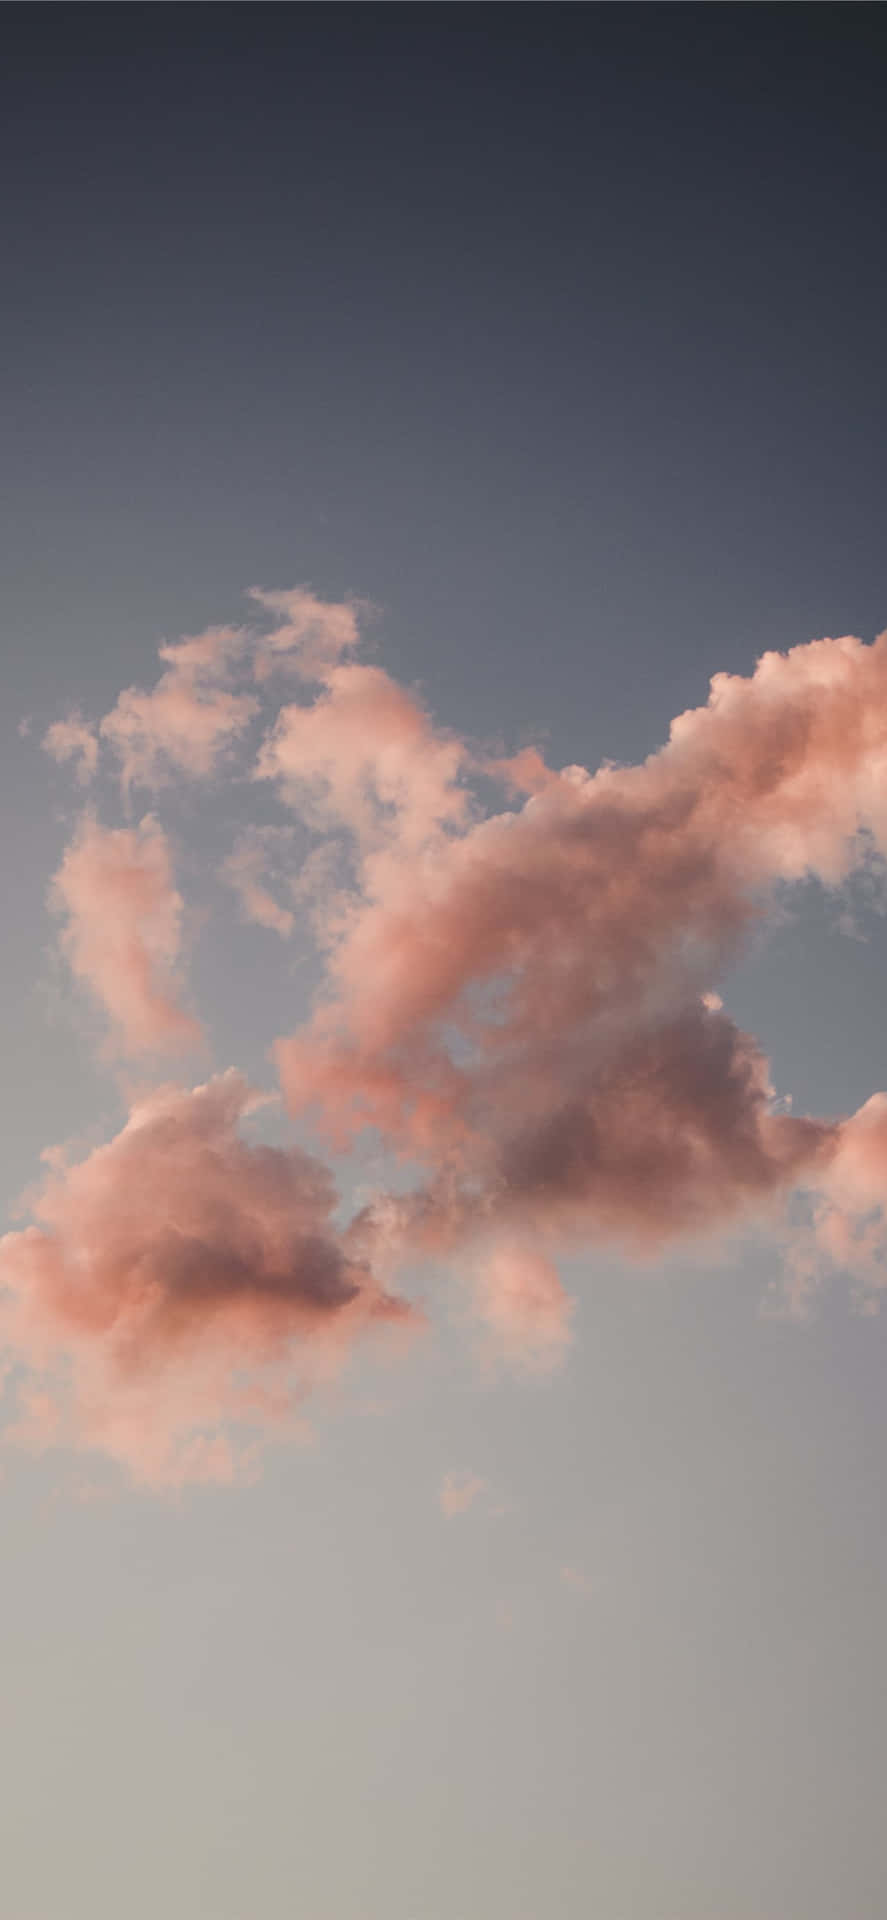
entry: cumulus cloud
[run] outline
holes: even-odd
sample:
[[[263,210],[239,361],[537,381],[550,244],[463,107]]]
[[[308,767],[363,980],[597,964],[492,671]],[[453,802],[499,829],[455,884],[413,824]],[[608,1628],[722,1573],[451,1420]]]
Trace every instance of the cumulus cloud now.
[[[231,1477],[257,1437],[290,1426],[308,1388],[336,1374],[356,1339],[374,1327],[412,1325],[416,1318],[405,1302],[380,1288],[363,1256],[332,1221],[338,1197],[329,1171],[303,1151],[247,1143],[237,1125],[257,1102],[242,1078],[231,1071],[192,1091],[165,1086],[136,1104],[120,1134],[76,1164],[50,1153],[45,1181],[32,1206],[37,1224],[0,1240],[0,1335],[19,1365],[26,1364],[17,1437],[33,1444],[66,1444],[103,1449],[148,1482]],[[231,1423],[246,1436],[246,1453],[230,1442]]]
[[[330,927],[329,989],[308,1026],[277,1044],[281,1080],[293,1112],[313,1104],[336,1142],[371,1126],[428,1167],[429,1181],[404,1211],[406,1237],[447,1248],[490,1228],[520,1227],[545,1254],[603,1236],[643,1253],[681,1235],[720,1231],[777,1204],[798,1183],[815,1183],[839,1140],[835,1123],[794,1116],[776,1107],[764,1055],[722,1010],[715,985],[787,884],[813,875],[832,887],[887,842],[887,639],[868,647],[853,639],[817,642],[762,659],[752,677],[715,676],[708,705],[677,718],[666,746],[638,767],[552,770],[534,749],[491,769],[527,798],[504,813],[438,822],[418,841],[389,819],[386,844],[364,853],[351,906]]]
[[[124,786],[220,772],[239,748],[240,796],[283,807],[313,848],[296,877],[277,828],[246,822],[223,871],[245,917],[288,937],[303,903],[325,961],[325,980],[311,1016],[273,1048],[289,1113],[313,1120],[336,1150],[368,1138],[374,1156],[400,1156],[413,1181],[367,1205],[348,1231],[348,1257],[390,1274],[405,1262],[451,1263],[470,1284],[477,1322],[515,1365],[553,1368],[569,1343],[573,1311],[555,1262],[602,1241],[646,1257],[671,1244],[769,1222],[799,1270],[842,1264],[875,1299],[886,1271],[882,1173],[887,1176],[887,1096],[877,1094],[851,1119],[797,1115],[773,1091],[767,1059],[722,1004],[727,971],[792,886],[813,878],[832,890],[887,855],[887,640],[831,639],[764,656],[751,676],[715,675],[706,704],[676,717],[666,744],[638,766],[551,767],[536,746],[496,759],[437,725],[417,694],[359,658],[361,603],[324,601],[303,587],[251,593],[268,631],[224,627],[165,646],[154,692],[125,691],[99,729],[120,760]],[[128,1052],[187,1042],[196,1029],[180,1006],[181,903],[161,831],[151,819],[135,830],[83,825],[54,882],[54,903],[68,916],[64,940],[74,971],[97,995]],[[96,737],[75,715],[46,744],[91,771]],[[246,727],[260,701],[266,717],[257,753],[247,755]],[[268,705],[280,666],[291,671],[286,703]]]
[[[181,1005],[182,898],[174,884],[169,842],[156,820],[148,815],[136,829],[105,829],[88,813],[83,819],[50,886],[50,905],[66,919],[60,941],[73,973],[99,1003],[110,1022],[110,1048],[129,1057],[187,1052],[203,1043],[199,1023]]]

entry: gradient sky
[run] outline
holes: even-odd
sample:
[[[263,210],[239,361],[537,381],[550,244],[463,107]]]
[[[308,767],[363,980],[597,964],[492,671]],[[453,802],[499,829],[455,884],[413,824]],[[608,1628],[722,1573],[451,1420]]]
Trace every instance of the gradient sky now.
[[[642,763],[719,672],[749,678],[763,653],[887,628],[884,15],[877,6],[48,6],[3,8],[3,713],[3,1191],[13,1233],[48,1143],[71,1142],[75,1162],[118,1134],[134,1092],[232,1067],[273,1091],[272,1042],[308,1021],[320,971],[302,900],[290,939],[242,921],[219,868],[246,826],[304,828],[248,770],[121,794],[112,727],[89,789],[39,744],[54,723],[111,715],[122,689],[156,685],[159,646],[222,624],[274,629],[247,590],[310,587],[327,609],[366,602],[361,656],[433,717],[436,744],[469,741],[485,808],[491,760],[535,745],[550,768]],[[236,1484],[145,1485],[109,1448],[4,1446],[2,1902],[15,1920],[877,1920],[884,1914],[886,1317],[836,1259],[793,1314],[785,1301],[796,1241],[772,1218],[738,1241],[719,1193],[715,1238],[675,1237],[641,1263],[590,1230],[554,1253],[574,1309],[544,1367],[492,1347],[459,1292],[475,1253],[455,1232],[432,1269],[413,1249],[394,1283],[431,1321],[410,1341],[365,1348]],[[730,1017],[759,1040],[793,1115],[851,1115],[886,1084],[884,899],[878,866],[787,884],[768,815],[749,813],[747,861],[771,888],[768,936],[732,946],[717,981]],[[76,893],[101,933],[106,902],[91,867],[61,868],[84,806],[126,836],[152,808],[172,848],[185,915],[183,1006],[208,1032],[203,1059],[120,1065],[84,988],[60,927]],[[301,1113],[268,1108],[243,1135],[320,1154],[358,1205],[374,1182],[406,1182],[388,1141],[336,1154]],[[862,792],[856,768],[823,749],[805,803],[826,835]],[[858,806],[883,853],[877,764]],[[143,1457],[166,1418],[166,1374],[145,1420]],[[879,711],[877,682],[859,677],[859,725]],[[144,1032],[145,1004],[128,1001],[129,1038]],[[509,1101],[500,1088],[486,1115],[493,1137]],[[315,698],[291,676],[277,699]],[[718,929],[739,895],[716,893]],[[754,737],[744,708],[734,758]]]

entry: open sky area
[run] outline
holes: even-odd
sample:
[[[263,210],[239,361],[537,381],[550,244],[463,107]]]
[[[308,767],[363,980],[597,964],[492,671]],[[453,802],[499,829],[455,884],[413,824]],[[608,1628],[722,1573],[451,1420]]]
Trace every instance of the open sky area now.
[[[8,1920],[873,1920],[887,1912],[884,1838],[887,1370],[887,355],[884,351],[887,13],[877,4],[51,4],[2,8],[2,807],[0,1506],[3,1521],[0,1913]]]

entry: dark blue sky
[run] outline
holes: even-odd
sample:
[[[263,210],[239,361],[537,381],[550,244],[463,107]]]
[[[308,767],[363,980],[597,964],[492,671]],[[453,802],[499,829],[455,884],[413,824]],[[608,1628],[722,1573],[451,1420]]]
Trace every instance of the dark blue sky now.
[[[746,668],[763,646],[884,624],[885,264],[884,14],[877,6],[61,7],[5,7],[2,93],[5,291],[3,509],[7,527],[6,649],[43,651],[55,677],[66,636],[90,625],[93,656],[205,618],[255,580],[365,592],[384,606],[393,667],[421,675],[436,706],[447,686],[452,721],[498,729],[505,671],[512,714],[549,727],[566,756],[633,755],[655,744],[671,712],[702,697],[713,663]]]

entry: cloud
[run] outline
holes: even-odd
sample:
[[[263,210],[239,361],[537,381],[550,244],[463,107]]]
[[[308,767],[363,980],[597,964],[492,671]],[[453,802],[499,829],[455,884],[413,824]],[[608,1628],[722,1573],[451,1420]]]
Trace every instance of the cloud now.
[[[222,867],[222,877],[236,894],[242,919],[277,933],[286,940],[293,933],[295,918],[293,911],[280,905],[265,883],[274,873],[275,853],[282,843],[288,846],[289,840],[286,829],[253,827],[241,833]]]
[[[537,1250],[517,1240],[506,1239],[487,1250],[478,1261],[473,1303],[476,1316],[492,1335],[496,1352],[522,1369],[549,1371],[560,1365],[571,1337],[571,1320],[575,1304],[566,1293],[554,1264]]]
[[[125,788],[238,769],[241,797],[284,807],[301,829],[245,823],[222,871],[245,917],[287,938],[302,907],[322,953],[326,976],[310,1017],[273,1046],[288,1111],[313,1122],[336,1150],[368,1139],[375,1167],[398,1159],[409,1175],[369,1203],[347,1231],[347,1258],[380,1275],[423,1260],[465,1276],[483,1338],[516,1367],[553,1369],[569,1345],[574,1309],[557,1272],[558,1259],[607,1243],[647,1259],[680,1242],[720,1242],[749,1225],[769,1224],[802,1290],[828,1265],[853,1271],[861,1294],[878,1299],[887,1267],[887,1095],[877,1094],[852,1118],[797,1115],[773,1090],[767,1057],[723,1006],[724,979],[753,936],[782,910],[788,889],[811,878],[834,890],[887,857],[887,635],[868,646],[849,636],[765,655],[751,676],[715,675],[706,704],[676,717],[665,745],[637,766],[550,767],[537,746],[496,759],[437,725],[416,693],[357,658],[362,604],[322,601],[305,586],[251,594],[269,629],[215,628],[161,648],[162,674],[153,692],[126,689],[99,730],[119,758]],[[199,1029],[181,1005],[182,903],[158,823],[112,830],[86,819],[52,886],[72,969],[106,1008],[117,1047],[133,1054],[193,1044]],[[46,736],[49,750],[91,771],[96,736],[76,715]],[[296,676],[296,698],[269,705],[278,667]],[[266,729],[255,753],[244,736],[261,700]],[[289,849],[311,847],[295,876]]]
[[[787,1249],[788,1265],[782,1292],[790,1307],[803,1311],[809,1297],[830,1273],[841,1272],[852,1280],[857,1303],[868,1313],[876,1310],[887,1287],[887,1093],[875,1093],[836,1130],[835,1149],[809,1197],[808,1218],[797,1223]]]
[[[249,641],[242,629],[221,627],[161,647],[159,653],[166,667],[150,692],[134,686],[124,690],[100,725],[100,737],[110,745],[119,762],[122,786],[127,795],[133,786],[155,788],[167,784],[172,777],[207,778],[215,772],[221,759],[242,734],[259,707],[254,695],[233,692],[227,684],[233,663],[243,654]]]
[[[148,815],[136,829],[106,829],[86,814],[49,888],[52,910],[67,917],[60,943],[74,975],[101,1005],[111,1025],[111,1050],[130,1056],[187,1052],[203,1044],[200,1024],[182,1008],[180,971],[183,901],[174,884],[169,844],[157,821]]]
[[[285,802],[322,830],[347,830],[365,851],[393,846],[398,853],[428,845],[445,825],[456,825],[466,817],[467,793],[457,782],[467,755],[463,744],[436,734],[419,702],[378,667],[339,663],[323,670],[323,689],[310,707],[296,703],[285,706],[262,745],[256,769],[258,778],[275,782]]]
[[[149,1483],[232,1477],[251,1456],[250,1445],[268,1433],[289,1428],[308,1389],[339,1371],[356,1339],[375,1327],[418,1325],[410,1307],[378,1286],[364,1258],[332,1222],[338,1196],[328,1169],[302,1151],[246,1143],[237,1128],[257,1101],[241,1077],[231,1071],[196,1089],[161,1088],[134,1106],[120,1134],[75,1165],[54,1152],[33,1209],[37,1224],[0,1240],[0,1336],[19,1367],[27,1364],[15,1437],[27,1444],[61,1444],[102,1449]],[[246,1436],[238,1447],[230,1438],[231,1424]]]
[[[45,750],[60,764],[74,760],[77,780],[85,786],[97,772],[99,747],[95,725],[85,722],[76,711],[62,721],[54,722],[45,732],[42,743]]]
[[[359,617],[371,609],[366,601],[331,602],[322,600],[306,586],[285,590],[250,589],[250,597],[274,618],[275,627],[259,641],[255,655],[255,678],[264,680],[276,665],[291,665],[306,678],[323,678],[326,672],[343,654],[354,650],[359,645]]]
[[[401,1211],[405,1244],[450,1250],[489,1231],[524,1233],[542,1257],[602,1238],[646,1254],[683,1235],[717,1234],[779,1208],[797,1185],[816,1185],[839,1143],[837,1123],[791,1115],[775,1103],[766,1058],[724,1013],[715,987],[788,884],[813,875],[833,887],[887,844],[887,637],[867,646],[846,637],[764,657],[751,677],[716,675],[707,705],[677,718],[666,746],[639,766],[549,769],[535,749],[487,770],[528,795],[522,805],[480,819],[475,811],[433,819],[423,836],[404,829],[392,808],[383,847],[366,841],[351,901],[329,923],[328,990],[309,1024],[276,1046],[282,1084],[293,1113],[312,1107],[337,1143],[374,1126],[393,1147],[425,1164],[429,1178]]]
[[[469,1470],[449,1472],[444,1476],[440,1491],[440,1506],[446,1517],[451,1518],[465,1512],[485,1489],[486,1481]]]
[[[59,763],[74,759],[78,778],[84,783],[97,772],[100,745],[108,746],[116,758],[125,797],[137,786],[153,790],[169,786],[175,779],[203,780],[214,776],[229,759],[261,706],[253,685],[264,682],[276,665],[292,666],[303,680],[320,679],[333,671],[341,656],[359,645],[359,618],[371,609],[366,601],[325,602],[304,586],[282,591],[253,588],[249,596],[271,619],[271,629],[263,632],[243,626],[216,626],[158,647],[162,670],[153,688],[126,687],[97,726],[76,712],[48,727],[43,740],[44,747]]]

